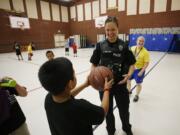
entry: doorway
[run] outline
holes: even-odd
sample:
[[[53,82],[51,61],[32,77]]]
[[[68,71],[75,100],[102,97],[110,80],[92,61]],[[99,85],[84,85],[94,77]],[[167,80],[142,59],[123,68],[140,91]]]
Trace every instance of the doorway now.
[[[56,34],[54,35],[55,47],[64,47],[65,45],[65,35],[63,34]]]

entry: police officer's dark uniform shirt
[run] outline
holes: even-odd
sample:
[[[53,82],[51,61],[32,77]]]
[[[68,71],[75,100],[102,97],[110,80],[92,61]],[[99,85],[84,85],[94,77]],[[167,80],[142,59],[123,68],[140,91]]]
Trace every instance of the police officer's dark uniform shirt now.
[[[115,84],[119,82],[119,81],[123,79],[123,75],[128,73],[129,66],[135,64],[136,61],[134,56],[132,52],[129,50],[128,45],[124,43],[125,42],[117,38],[117,41],[113,43],[110,43],[107,39],[105,40],[100,42],[96,44],[96,47],[90,60],[91,63],[98,66],[98,65],[102,65],[107,67],[111,69],[113,72]]]

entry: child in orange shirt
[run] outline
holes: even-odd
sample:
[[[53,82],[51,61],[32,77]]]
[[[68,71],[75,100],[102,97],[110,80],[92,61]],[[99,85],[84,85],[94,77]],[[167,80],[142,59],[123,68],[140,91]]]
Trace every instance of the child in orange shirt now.
[[[77,57],[77,46],[75,42],[74,42],[72,46],[73,50],[74,57]]]

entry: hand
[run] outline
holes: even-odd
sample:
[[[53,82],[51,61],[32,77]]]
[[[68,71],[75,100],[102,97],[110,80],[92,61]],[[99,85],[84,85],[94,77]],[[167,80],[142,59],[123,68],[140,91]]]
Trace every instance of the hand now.
[[[140,78],[143,74],[144,73],[140,71],[138,74],[138,75]]]
[[[111,88],[113,84],[113,80],[112,78],[109,82],[107,76],[105,79],[104,90],[108,90],[108,92]]]
[[[19,95],[20,96],[24,97],[28,95],[28,91],[27,91],[26,87],[22,86],[17,83],[15,88],[16,90]]]
[[[123,84],[127,82],[130,77],[128,74],[124,74],[126,75],[123,75],[124,79],[118,82],[118,84]]]

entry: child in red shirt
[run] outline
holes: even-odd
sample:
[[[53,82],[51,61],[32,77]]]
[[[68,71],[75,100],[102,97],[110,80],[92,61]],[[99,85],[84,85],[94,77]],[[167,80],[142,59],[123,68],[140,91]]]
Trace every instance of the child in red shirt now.
[[[72,46],[73,50],[74,57],[77,57],[77,46],[75,42],[74,42]]]

